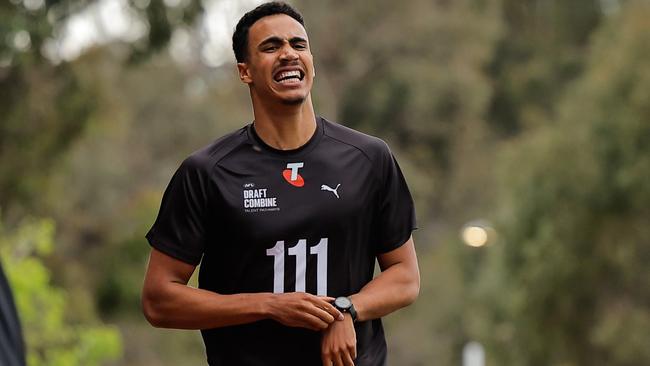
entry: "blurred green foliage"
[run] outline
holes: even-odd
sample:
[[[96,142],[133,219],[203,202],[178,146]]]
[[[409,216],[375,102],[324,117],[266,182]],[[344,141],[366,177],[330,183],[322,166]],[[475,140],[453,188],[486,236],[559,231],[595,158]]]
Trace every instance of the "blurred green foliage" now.
[[[122,352],[122,344],[119,330],[113,326],[102,325],[98,320],[89,319],[81,324],[77,324],[66,317],[66,311],[74,299],[63,289],[52,284],[51,275],[43,260],[53,251],[54,225],[53,220],[33,220],[25,222],[10,232],[0,225],[0,257],[7,272],[7,276],[15,294],[15,301],[26,340],[28,366],[90,366],[103,364],[107,361],[119,358]]]
[[[65,21],[97,2],[85,0],[53,0],[33,1],[13,0],[0,3],[0,91],[0,177],[0,204],[9,220],[27,213],[39,213],[41,206],[33,202],[42,190],[57,160],[81,134],[96,112],[99,95],[92,78],[84,78],[69,64],[65,62],[54,65],[45,56],[47,42],[53,43],[60,42],[65,33]],[[130,3],[130,8],[149,29],[144,39],[128,46],[128,53],[122,57],[131,62],[143,62],[161,50],[168,42],[173,29],[184,22],[190,22],[203,10],[199,0],[188,0],[175,7],[167,7],[162,0],[150,0],[147,6],[137,6],[140,2]],[[18,41],[22,35],[23,42]]]
[[[634,365],[650,363],[650,335],[647,331],[650,320],[650,272],[647,266],[650,256],[648,219],[650,210],[650,125],[648,118],[650,103],[650,51],[645,45],[650,41],[650,8],[646,4],[628,7],[619,17],[612,19],[595,35],[583,75],[567,91],[560,106],[558,119],[527,134],[505,150],[500,183],[501,214],[500,221],[501,245],[492,252],[480,290],[492,301],[486,309],[490,322],[483,325],[481,336],[493,345],[494,362],[498,364],[557,365]],[[493,329],[505,329],[501,337],[492,337]]]
[[[305,16],[318,74],[313,95],[317,113],[387,140],[400,162],[416,200],[420,229],[415,233],[422,273],[421,298],[412,306],[386,318],[391,365],[458,365],[463,345],[473,339],[485,345],[490,365],[650,365],[650,317],[648,224],[650,220],[650,52],[650,5],[644,0],[431,0],[351,2],[329,0],[294,2]],[[0,204],[8,238],[30,237],[23,260],[38,264],[24,269],[33,275],[12,277],[21,311],[45,301],[54,303],[48,322],[77,330],[63,333],[68,341],[85,331],[92,337],[63,351],[81,358],[76,350],[99,343],[107,353],[86,358],[99,364],[121,353],[116,333],[94,333],[100,318],[120,328],[124,346],[123,357],[108,364],[133,365],[176,365],[205,363],[198,332],[153,330],[140,315],[139,294],[149,248],[143,236],[156,215],[162,192],[178,164],[189,153],[253,119],[246,88],[238,81],[233,63],[210,69],[196,60],[179,64],[166,51],[166,44],[179,26],[200,40],[202,1],[133,1],[128,4],[150,27],[143,39],[97,46],[73,61],[54,64],[43,57],[40,45],[70,17],[92,1],[45,1],[41,10],[31,11],[20,0],[0,4]],[[463,246],[458,232],[465,223],[478,218],[494,223],[498,236],[485,248]],[[18,51],[12,39],[23,29],[31,34],[31,48]],[[30,357],[54,364],[55,353],[32,352]],[[52,221],[23,221],[30,215],[52,217]],[[19,254],[23,240],[5,239]],[[23,320],[30,341],[29,321]]]

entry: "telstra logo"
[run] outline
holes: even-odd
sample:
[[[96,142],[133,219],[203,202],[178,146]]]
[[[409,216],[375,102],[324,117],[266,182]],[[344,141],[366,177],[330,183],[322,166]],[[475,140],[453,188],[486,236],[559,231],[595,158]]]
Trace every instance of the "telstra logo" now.
[[[296,163],[288,163],[287,168],[281,173],[287,182],[294,186],[299,187],[303,187],[305,182],[302,176],[298,173],[298,169],[302,168],[305,165],[301,162]]]

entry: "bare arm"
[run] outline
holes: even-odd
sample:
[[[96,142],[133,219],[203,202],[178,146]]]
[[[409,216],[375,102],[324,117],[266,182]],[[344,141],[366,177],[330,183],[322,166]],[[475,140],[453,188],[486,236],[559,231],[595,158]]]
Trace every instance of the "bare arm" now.
[[[270,293],[260,293],[225,295],[187,286],[190,277],[194,271],[194,266],[171,257],[153,248],[152,250],[142,292],[142,305],[145,316],[150,323],[157,327],[184,329],[207,329],[248,323],[264,319],[273,319],[287,326],[302,327],[317,330],[323,329],[341,315],[330,303],[332,299],[303,293],[274,294]]]
[[[382,272],[375,278],[363,287],[360,292],[351,296],[358,317],[356,321],[364,321],[379,318],[414,302],[419,293],[420,281],[419,271],[413,239],[411,236],[403,245],[396,249],[378,256],[378,261]]]

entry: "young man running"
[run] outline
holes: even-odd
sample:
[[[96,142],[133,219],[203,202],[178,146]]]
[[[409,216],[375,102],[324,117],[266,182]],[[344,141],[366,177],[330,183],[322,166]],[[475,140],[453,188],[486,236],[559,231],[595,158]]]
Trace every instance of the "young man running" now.
[[[416,227],[413,201],[398,165],[385,142],[315,116],[310,93],[315,75],[312,55],[302,16],[287,4],[274,2],[261,5],[240,18],[232,39],[240,78],[249,87],[255,121],[192,154],[179,167],[166,190],[156,222],[146,236],[152,248],[143,290],[143,310],[153,326],[201,330],[209,365],[263,366],[276,365],[347,365],[380,366],[386,364],[386,344],[380,318],[413,302],[419,293],[419,272],[411,233]],[[199,289],[187,286],[187,282],[200,262]],[[383,272],[372,278],[376,259]]]

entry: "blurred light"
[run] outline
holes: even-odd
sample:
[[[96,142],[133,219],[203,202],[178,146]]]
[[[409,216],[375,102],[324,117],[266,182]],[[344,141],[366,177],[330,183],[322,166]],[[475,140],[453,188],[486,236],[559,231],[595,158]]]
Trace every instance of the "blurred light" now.
[[[24,0],[23,3],[26,9],[30,10],[31,11],[36,11],[42,8],[45,4],[44,5],[44,0]]]
[[[24,30],[22,30],[15,33],[13,39],[13,44],[16,49],[20,51],[26,51],[30,48],[31,44],[31,40],[30,36],[28,32]]]
[[[128,42],[138,47],[139,42],[145,41],[144,36],[148,33],[149,27],[147,20],[139,10],[146,10],[152,0],[130,0],[136,9],[129,7],[129,0],[99,0],[90,3],[82,10],[69,16],[56,27],[61,18],[55,11],[56,6],[48,10],[47,19],[55,27],[53,31],[54,39],[41,47],[41,52],[53,62],[70,61],[78,57],[88,48],[118,40]],[[231,35],[237,21],[244,12],[260,4],[263,0],[203,0],[204,11],[198,29],[186,31],[189,36],[190,54],[194,59],[200,59],[206,66],[217,67],[234,60],[231,49]],[[170,52],[177,58],[185,59],[182,55],[187,47],[182,47],[178,39],[173,46],[170,42]],[[167,7],[185,7],[189,5],[189,0],[164,0]],[[45,0],[22,0],[37,3]],[[184,39],[181,32],[177,37]],[[18,4],[21,0],[12,0]],[[200,53],[194,50],[200,47]],[[192,41],[196,43],[192,48]]]
[[[88,6],[82,11],[72,15],[63,23],[61,27],[54,29],[56,53],[51,45],[41,50],[50,60],[56,63],[62,60],[72,60],[76,58],[87,49],[93,46],[119,40],[133,42],[141,38],[147,33],[147,25],[129,5],[126,0],[101,0]],[[56,14],[52,14],[51,18],[56,18]]]
[[[170,40],[169,49],[170,54],[175,61],[181,64],[187,64],[191,62],[192,58],[191,38],[190,33],[185,28],[179,28],[174,31]]]
[[[56,64],[62,61],[61,60],[59,54],[59,46],[57,40],[52,38],[47,38],[43,43],[41,47],[41,54],[52,62]]]
[[[128,41],[133,41],[144,35],[144,28],[138,20],[137,14],[132,10],[127,2],[123,0],[105,0],[100,3],[99,8],[101,19],[101,29],[105,31],[104,39],[102,41],[108,42],[113,39],[120,39]]]
[[[100,30],[106,33],[105,36],[112,37],[117,37],[128,32],[131,20],[124,14],[128,12],[128,4],[121,1],[109,0],[111,1],[102,1],[99,6],[100,24]]]
[[[231,36],[237,22],[242,14],[263,2],[260,0],[241,0],[237,1],[217,0],[209,0],[204,3],[205,10],[205,14],[202,20],[202,26],[204,34],[204,46],[201,53],[201,59],[207,66],[214,67],[218,67],[229,61],[234,61],[231,48]]]
[[[463,239],[467,245],[475,247],[480,247],[486,244],[488,237],[487,232],[484,228],[475,226],[470,226],[463,229],[462,235]]]
[[[485,366],[485,352],[483,347],[479,342],[472,341],[463,346],[463,357],[462,355],[463,362],[463,366]]]
[[[477,220],[466,223],[463,227],[461,231],[461,237],[464,243],[469,246],[474,247],[481,247],[486,245],[490,243],[494,238],[496,234],[495,230],[484,220]]]
[[[216,68],[224,64],[230,60],[230,56],[229,49],[225,47],[218,47],[210,44],[206,44],[201,51],[201,59],[204,64],[210,67]]]
[[[81,52],[92,45],[97,38],[97,32],[95,27],[93,18],[81,14],[77,14],[70,17],[66,23],[61,40],[57,42],[59,59],[71,60],[79,56]]]

